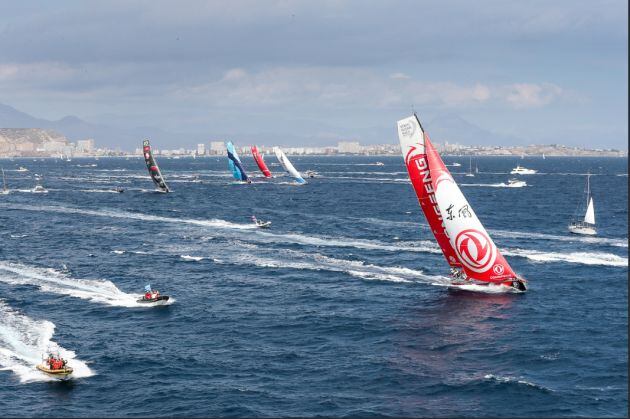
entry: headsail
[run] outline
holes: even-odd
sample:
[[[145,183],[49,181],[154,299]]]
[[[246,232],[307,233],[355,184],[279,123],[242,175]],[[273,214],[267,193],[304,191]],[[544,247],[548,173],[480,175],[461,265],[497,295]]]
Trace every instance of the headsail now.
[[[305,184],[306,182],[299,173],[294,167],[288,159],[282,150],[278,147],[274,147],[274,152],[279,161],[285,170],[295,179],[297,183],[301,184]]]
[[[425,138],[429,139],[415,115],[398,121],[398,133],[403,156],[413,186],[424,214],[435,237],[448,263],[453,267],[461,268],[461,264],[454,249],[451,245],[435,196],[431,180],[431,175],[426,157],[425,146]]]
[[[594,225],[595,224],[595,220],[594,205],[593,198],[591,197],[585,214],[584,221],[586,223],[592,224]]]
[[[266,165],[263,159],[263,157],[259,152],[257,148],[257,146],[251,146],[251,151],[254,158],[259,168],[266,178],[267,177],[271,177],[271,173],[267,166]]]
[[[232,172],[235,179],[242,181],[248,181],[248,177],[243,168],[240,160],[232,143],[233,142],[227,142],[226,144],[228,159],[228,165]]]
[[[452,247],[455,251],[467,277],[480,281],[501,283],[518,277],[498,249],[481,223],[428,138],[426,136],[425,147],[432,185],[437,203],[443,216],[443,220]]]
[[[170,190],[166,184],[164,179],[158,166],[153,156],[149,140],[143,140],[143,152],[147,168],[152,179],[159,191],[164,192],[170,192]]]

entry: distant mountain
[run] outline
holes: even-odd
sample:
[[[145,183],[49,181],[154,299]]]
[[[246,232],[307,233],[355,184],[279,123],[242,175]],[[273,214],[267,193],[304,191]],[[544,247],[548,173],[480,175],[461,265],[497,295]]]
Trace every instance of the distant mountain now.
[[[525,139],[493,132],[480,127],[453,113],[440,114],[427,124],[427,130],[431,138],[439,143],[443,143],[447,141],[450,143],[458,143],[462,145],[472,146],[479,145],[507,145],[528,144]]]
[[[52,129],[64,135],[71,141],[75,141],[90,138],[95,139],[97,147],[120,148],[131,151],[135,148],[139,147],[143,138],[149,138],[158,143],[171,144],[174,138],[187,138],[183,135],[171,133],[153,127],[123,128],[115,127],[107,125],[90,123],[75,116],[66,116],[58,120],[53,121],[34,117],[5,104],[0,104],[0,128],[35,128]]]

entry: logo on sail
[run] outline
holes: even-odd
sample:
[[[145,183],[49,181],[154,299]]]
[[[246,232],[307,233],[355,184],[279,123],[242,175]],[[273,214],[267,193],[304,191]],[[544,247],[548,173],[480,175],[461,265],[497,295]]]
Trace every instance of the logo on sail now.
[[[503,266],[499,264],[495,264],[492,268],[493,272],[497,275],[503,275],[503,274],[505,270]]]
[[[467,229],[460,232],[455,239],[455,249],[462,264],[472,271],[480,273],[485,272],[495,262],[496,256],[496,249],[488,237],[483,233],[475,229]]]
[[[401,135],[406,137],[410,137],[415,133],[416,125],[415,123],[411,122],[401,122],[403,123],[399,123],[399,128]]]

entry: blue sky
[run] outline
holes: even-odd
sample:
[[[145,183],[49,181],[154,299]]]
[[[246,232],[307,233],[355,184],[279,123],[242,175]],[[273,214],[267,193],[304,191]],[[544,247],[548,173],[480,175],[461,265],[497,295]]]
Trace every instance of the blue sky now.
[[[457,115],[489,131],[526,139],[529,143],[559,143],[583,146],[627,148],[628,128],[628,1],[501,1],[202,1],[0,2],[0,101],[39,117],[54,119],[73,114],[89,121],[126,127],[149,126],[213,138],[278,138],[278,143],[303,143],[305,138],[313,145],[344,139],[383,143],[396,141],[395,121],[409,114],[413,105],[431,133],[430,121],[445,115]]]

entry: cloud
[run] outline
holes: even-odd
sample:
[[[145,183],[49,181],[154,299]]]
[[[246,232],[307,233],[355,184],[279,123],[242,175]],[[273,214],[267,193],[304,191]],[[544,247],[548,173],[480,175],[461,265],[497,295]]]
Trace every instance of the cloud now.
[[[274,106],[307,105],[332,108],[347,107],[370,107],[386,108],[394,106],[426,105],[449,109],[487,105],[502,106],[506,103],[515,108],[538,107],[546,106],[563,95],[563,89],[554,84],[548,83],[537,84],[517,83],[506,85],[491,85],[479,82],[468,85],[447,81],[421,81],[403,73],[393,73],[386,76],[370,69],[326,67],[274,67],[257,72],[247,72],[240,68],[230,69],[213,82],[177,88],[172,94],[180,100],[193,100],[206,101],[210,104],[220,104],[232,106]]]
[[[506,86],[505,91],[503,94],[506,101],[514,107],[517,108],[521,108],[542,107],[554,101],[563,95],[563,89],[554,84],[548,83],[536,84],[518,83],[510,86]]]

